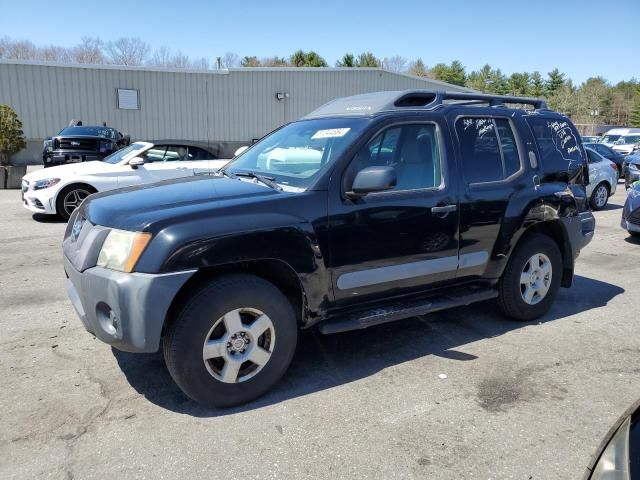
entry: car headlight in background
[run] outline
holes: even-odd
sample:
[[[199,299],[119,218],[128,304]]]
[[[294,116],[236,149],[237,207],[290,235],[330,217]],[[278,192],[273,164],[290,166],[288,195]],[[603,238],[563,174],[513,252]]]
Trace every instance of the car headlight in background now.
[[[589,480],[630,480],[629,461],[629,445],[630,417],[627,417],[610,441],[601,455]]]
[[[100,141],[100,152],[103,153],[108,153],[112,151],[113,149],[113,147],[111,141],[107,141]]]
[[[48,150],[50,150],[52,147],[52,140],[50,139],[45,139],[43,142],[43,149]]]
[[[53,186],[60,182],[60,178],[48,178],[46,179],[38,180],[33,183],[33,188],[34,190],[38,190],[48,188]]]
[[[121,271],[128,273],[132,271],[147,245],[151,239],[151,234],[146,232],[134,232],[112,229],[109,233],[103,244],[98,258],[97,265],[103,267]]]

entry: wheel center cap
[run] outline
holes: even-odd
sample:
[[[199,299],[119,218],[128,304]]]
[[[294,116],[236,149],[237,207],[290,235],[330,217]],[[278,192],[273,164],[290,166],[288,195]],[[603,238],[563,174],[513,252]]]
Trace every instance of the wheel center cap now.
[[[241,352],[245,347],[245,342],[243,338],[241,337],[237,337],[231,340],[231,349],[236,352]]]

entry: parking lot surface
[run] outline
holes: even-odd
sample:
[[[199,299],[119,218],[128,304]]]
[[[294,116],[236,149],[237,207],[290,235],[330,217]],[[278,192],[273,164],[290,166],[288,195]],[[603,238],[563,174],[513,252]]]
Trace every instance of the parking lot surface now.
[[[640,245],[618,226],[625,193],[621,186],[605,211],[597,212],[596,236],[579,258],[573,289],[562,289],[550,313],[534,323],[518,323],[505,319],[490,302],[350,333],[325,337],[311,332],[302,335],[294,361],[283,381],[264,398],[239,408],[209,411],[186,399],[170,379],[160,354],[136,355],[115,351],[93,338],[82,327],[66,297],[61,248],[64,222],[33,217],[20,206],[20,191],[0,191],[0,443],[0,478],[100,479],[104,478],[207,479],[294,478],[579,479],[612,422],[640,395],[640,332],[639,325]]]

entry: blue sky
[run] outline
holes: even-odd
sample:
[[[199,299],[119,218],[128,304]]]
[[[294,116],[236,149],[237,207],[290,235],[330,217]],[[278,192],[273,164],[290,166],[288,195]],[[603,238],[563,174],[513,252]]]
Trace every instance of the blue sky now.
[[[346,52],[372,51],[378,57],[401,55],[409,59],[422,58],[428,66],[458,59],[471,71],[487,63],[506,72],[538,70],[544,74],[556,66],[578,83],[590,76],[600,75],[612,82],[640,77],[640,39],[637,22],[640,18],[640,0],[591,1],[534,0],[518,2],[502,0],[431,2],[427,0],[360,1],[270,1],[240,0],[232,1],[198,0],[177,2],[139,0],[121,1],[63,0],[59,2],[0,0],[0,10],[3,18],[0,35],[30,40],[38,45],[53,44],[72,46],[83,36],[99,36],[107,41],[123,36],[138,36],[155,47],[165,45],[193,57],[214,58],[230,51],[240,55],[287,56],[298,48],[316,50],[332,65]]]

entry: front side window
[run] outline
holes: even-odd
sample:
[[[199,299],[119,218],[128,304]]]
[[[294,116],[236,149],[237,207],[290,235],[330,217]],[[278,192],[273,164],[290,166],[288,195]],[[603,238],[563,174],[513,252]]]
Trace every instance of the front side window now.
[[[483,183],[504,180],[519,171],[521,166],[520,157],[516,140],[510,123],[507,119],[484,117],[459,117],[455,123],[455,127],[461,150],[463,173],[468,184]]]
[[[358,171],[371,166],[392,166],[396,172],[397,182],[394,191],[434,188],[440,186],[442,178],[440,154],[437,129],[434,124],[412,124],[386,129],[375,137],[363,148],[357,153],[346,174],[348,183],[352,183]]]
[[[145,163],[162,162],[164,159],[165,152],[168,147],[160,145],[156,145],[145,152],[144,157]]]
[[[370,120],[365,118],[329,118],[297,121],[277,130],[256,143],[230,163],[223,170],[233,174],[252,172],[272,179],[281,185],[305,189],[316,179],[320,172],[329,167],[340,155],[362,132]]]

